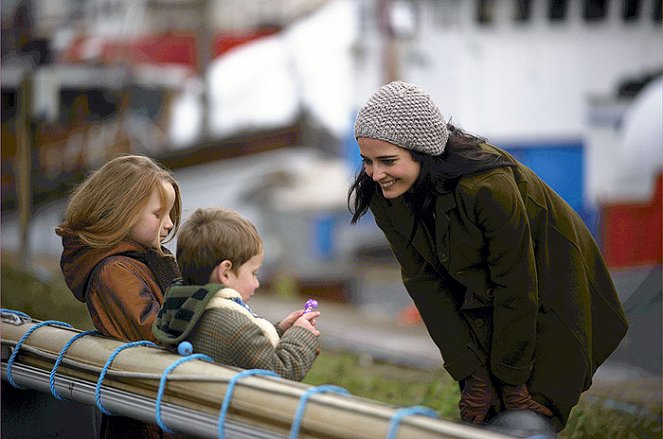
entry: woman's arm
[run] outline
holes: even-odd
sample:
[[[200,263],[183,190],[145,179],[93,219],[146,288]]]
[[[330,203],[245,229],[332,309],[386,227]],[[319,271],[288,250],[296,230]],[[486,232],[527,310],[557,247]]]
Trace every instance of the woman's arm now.
[[[536,318],[538,307],[537,275],[534,254],[534,246],[530,232],[530,226],[524,202],[513,178],[506,174],[498,172],[490,172],[478,179],[474,178],[471,186],[461,184],[458,191],[461,206],[470,220],[482,231],[486,244],[486,261],[494,291],[493,307],[493,332],[490,357],[491,372],[504,383],[516,385],[524,383],[530,375],[536,334]]]
[[[400,265],[404,285],[419,311],[431,337],[440,350],[445,368],[455,380],[460,381],[479,369],[486,361],[486,355],[473,339],[467,322],[460,312],[460,307],[462,300],[462,292],[453,292],[454,281],[445,272],[436,270],[407,242],[407,237],[403,236],[393,225],[385,212],[381,211],[379,206],[375,205],[371,207],[377,224],[384,233]]]

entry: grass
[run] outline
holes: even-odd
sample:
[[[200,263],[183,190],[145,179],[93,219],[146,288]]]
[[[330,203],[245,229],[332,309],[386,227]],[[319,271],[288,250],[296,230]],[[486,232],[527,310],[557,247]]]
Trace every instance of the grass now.
[[[55,276],[51,279],[42,280],[31,274],[18,269],[7,261],[12,259],[3,255],[1,267],[1,294],[0,302],[3,308],[22,311],[37,320],[57,320],[66,322],[79,329],[94,329],[85,304],[78,301],[68,289],[61,276]]]
[[[444,370],[418,370],[373,361],[369,358],[347,353],[323,351],[303,382],[313,385],[334,384],[343,387],[355,396],[371,399],[398,406],[423,405],[431,408],[438,412],[441,418],[453,421],[460,420],[457,406],[459,395],[458,386]],[[591,389],[582,396],[580,402],[573,410],[566,428],[560,434],[560,439],[648,439],[661,438],[661,401],[619,401],[614,398],[620,395],[625,397],[625,389],[617,388]]]
[[[354,395],[371,399],[398,406],[423,405],[433,409],[446,419],[460,419],[457,404],[459,396],[458,386],[444,370],[429,371],[407,368],[391,364],[373,361],[369,358],[342,352],[330,352],[323,350],[303,382],[313,385],[333,384],[344,388]]]
[[[457,404],[459,396],[458,386],[443,369],[431,370],[420,370],[374,361],[369,357],[346,353],[323,350],[304,380],[309,385],[333,384],[344,388],[355,396],[366,398],[401,407],[419,405],[430,407],[439,413],[442,418],[454,421],[459,419]],[[560,435],[560,439],[638,439],[661,438],[661,398],[643,397],[653,390],[644,387],[649,383],[634,383],[626,389],[622,387],[593,387],[581,397],[579,404],[573,409],[567,427]],[[1,269],[2,307],[22,311],[39,320],[62,320],[80,329],[93,329],[85,305],[74,299],[61,278],[56,276],[49,280],[42,280],[7,263],[10,258],[3,257]]]

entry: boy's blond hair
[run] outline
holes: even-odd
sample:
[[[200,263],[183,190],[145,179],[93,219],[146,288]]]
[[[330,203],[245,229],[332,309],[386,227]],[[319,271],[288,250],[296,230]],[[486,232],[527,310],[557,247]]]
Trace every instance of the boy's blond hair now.
[[[140,219],[155,187],[159,192],[163,209],[161,215],[163,221],[169,213],[173,224],[169,239],[176,235],[181,219],[181,198],[179,186],[171,174],[154,160],[142,155],[121,155],[111,160],[97,170],[92,172],[71,194],[63,223],[55,229],[58,235],[70,234],[76,237],[83,243],[94,248],[109,248],[126,238],[132,228]],[[167,204],[167,195],[163,187],[164,182],[172,184],[175,192],[175,202],[170,212],[165,211]]]
[[[182,225],[177,241],[177,260],[185,283],[192,285],[206,285],[214,268],[224,260],[229,260],[232,264],[232,270],[237,274],[237,269],[252,258],[263,251],[263,242],[254,224],[231,209],[221,208],[199,208]]]

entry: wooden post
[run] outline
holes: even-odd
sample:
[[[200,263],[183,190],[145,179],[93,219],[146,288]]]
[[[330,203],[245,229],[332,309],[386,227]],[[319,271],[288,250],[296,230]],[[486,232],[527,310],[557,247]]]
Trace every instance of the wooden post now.
[[[17,159],[15,164],[16,186],[19,215],[19,249],[18,262],[23,269],[30,268],[30,242],[29,231],[32,214],[32,178],[31,180],[33,140],[30,117],[32,85],[32,72],[27,72],[22,80],[18,94],[16,126],[17,144]]]
[[[385,84],[393,81],[399,79],[398,53],[397,44],[392,26],[392,5],[391,0],[380,0],[378,5],[380,33],[381,34],[383,47],[382,48],[383,80]]]
[[[212,59],[212,50],[213,34],[214,30],[212,26],[213,19],[212,15],[214,11],[209,0],[197,0],[200,26],[197,31],[196,40],[196,44],[197,52],[196,56],[197,64],[197,69],[203,84],[203,91],[201,95],[202,113],[202,140],[207,140],[210,136],[210,117],[209,100],[208,96],[209,92],[209,81],[207,75],[210,62]]]

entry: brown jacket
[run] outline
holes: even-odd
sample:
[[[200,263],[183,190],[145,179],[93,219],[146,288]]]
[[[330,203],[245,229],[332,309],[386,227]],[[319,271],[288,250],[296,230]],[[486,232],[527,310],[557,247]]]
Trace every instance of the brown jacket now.
[[[80,243],[74,237],[63,236],[63,251],[60,263],[67,284],[77,299],[86,303],[94,325],[103,334],[125,341],[154,340],[151,328],[163,301],[163,293],[152,270],[141,260],[124,255],[128,252],[145,252],[144,247],[132,242],[121,242],[110,249],[93,249]]]
[[[558,428],[564,425],[581,392],[591,385],[593,373],[617,346],[625,334],[628,326],[611,279],[599,250],[583,222],[567,203],[525,166],[502,167],[462,177],[454,190],[437,196],[430,220],[434,231],[421,224],[410,246],[408,241],[413,225],[413,214],[403,199],[387,200],[379,193],[372,201],[371,210],[379,227],[383,230],[401,266],[404,285],[416,304],[433,339],[440,349],[448,372],[457,380],[462,380],[483,365],[487,366],[493,376],[505,383],[516,384],[526,383],[535,399],[554,410]],[[505,152],[484,144],[486,149],[508,156]]]
[[[95,328],[105,335],[126,341],[155,340],[151,328],[163,301],[163,293],[159,283],[167,282],[169,278],[179,276],[179,271],[172,255],[163,256],[164,260],[152,264],[162,273],[159,280],[153,270],[147,264],[147,260],[154,261],[154,252],[132,242],[121,242],[112,248],[104,249],[93,249],[80,243],[77,239],[62,232],[57,232],[62,236],[63,248],[60,264],[66,283],[76,298],[86,303]],[[123,438],[156,439],[175,436],[165,435],[156,425],[121,416],[103,416],[100,434],[102,439]]]

